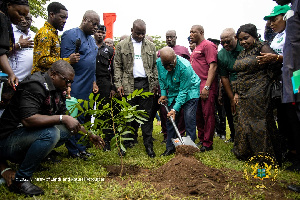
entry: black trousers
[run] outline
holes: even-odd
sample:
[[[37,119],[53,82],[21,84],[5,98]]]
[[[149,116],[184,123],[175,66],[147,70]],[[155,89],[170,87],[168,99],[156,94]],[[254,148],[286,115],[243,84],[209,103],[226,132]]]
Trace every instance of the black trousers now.
[[[219,136],[226,136],[226,115],[224,106],[224,102],[223,105],[221,105],[219,104],[217,96],[215,99],[215,119],[216,123],[215,127],[216,131]]]
[[[222,95],[223,95],[223,99],[224,107],[226,114],[227,119],[231,134],[230,135],[230,139],[231,137],[234,141],[235,131],[233,120],[233,116],[232,114],[230,101],[229,97],[228,97],[226,92],[224,91]]]
[[[102,107],[108,103],[110,104],[110,93],[113,87],[112,86],[110,79],[110,77],[97,77],[97,85],[99,89],[98,93],[99,95],[98,101],[100,101],[102,98]],[[103,132],[105,136],[104,141],[109,144],[111,140],[114,136],[113,130],[109,129],[103,129]],[[113,114],[116,115],[118,114],[119,108],[115,105],[113,103]],[[111,119],[111,115],[107,113],[107,115],[102,115],[100,118],[103,120]],[[110,120],[106,123],[110,126],[108,127],[112,127],[112,120]],[[99,109],[101,109],[100,107]]]
[[[298,155],[300,155],[300,147],[299,143],[300,139],[300,122],[298,117],[297,116],[297,105],[298,104],[294,105],[291,103],[280,103],[278,107],[277,108],[278,124],[281,135],[286,139],[282,141],[284,149],[292,150],[296,150]]]
[[[146,111],[148,116],[146,119],[148,120],[143,122],[145,123],[140,125],[141,127],[144,144],[145,148],[153,148],[152,131],[153,133],[153,120],[151,120],[152,109],[153,105],[153,96],[151,96],[144,98],[140,97],[136,97],[130,100],[128,103],[133,106],[138,105],[137,109]],[[134,81],[134,89],[143,89],[144,92],[149,92],[149,86],[148,79],[146,78],[136,78]],[[128,135],[125,137],[133,137],[135,141],[136,140],[137,140],[138,129],[139,129],[140,124],[138,122],[134,121],[129,124],[129,125],[134,128],[134,135]],[[126,143],[123,144],[126,146]],[[127,143],[130,142],[129,140]]]

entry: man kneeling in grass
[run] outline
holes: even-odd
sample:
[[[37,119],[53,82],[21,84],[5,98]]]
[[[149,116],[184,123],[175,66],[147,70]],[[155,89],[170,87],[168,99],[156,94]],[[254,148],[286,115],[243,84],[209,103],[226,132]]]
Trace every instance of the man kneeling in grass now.
[[[52,64],[54,65],[46,72],[37,72],[24,79],[19,85],[7,108],[5,110],[0,120],[0,165],[1,175],[6,181],[11,191],[28,195],[39,195],[44,194],[43,190],[29,181],[42,160],[50,153],[52,149],[61,145],[72,135],[81,131],[89,135],[89,139],[98,147],[103,147],[104,143],[101,137],[88,133],[78,121],[69,115],[65,115],[66,111],[66,100],[65,96],[67,88],[70,87],[74,77],[74,71],[71,65],[65,61],[60,60]],[[8,167],[6,161],[8,160],[15,163],[21,163],[19,168],[16,173]]]

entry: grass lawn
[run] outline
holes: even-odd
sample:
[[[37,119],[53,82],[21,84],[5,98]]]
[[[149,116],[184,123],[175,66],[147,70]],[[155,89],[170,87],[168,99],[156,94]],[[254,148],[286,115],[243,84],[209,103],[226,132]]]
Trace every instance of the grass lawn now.
[[[183,198],[170,195],[166,195],[166,191],[158,191],[153,186],[146,182],[142,182],[135,180],[131,180],[129,175],[121,177],[110,178],[105,166],[112,165],[120,165],[120,159],[117,154],[117,150],[113,150],[109,152],[105,152],[92,148],[88,150],[97,156],[91,157],[87,162],[80,159],[71,159],[67,158],[67,149],[63,146],[55,150],[62,153],[62,156],[57,158],[62,161],[56,164],[48,163],[43,163],[43,167],[50,167],[49,171],[35,172],[33,178],[33,183],[39,186],[45,190],[45,195],[36,197],[28,197],[27,199],[103,199],[181,199]],[[163,153],[165,149],[165,144],[161,144],[163,137],[160,131],[160,127],[156,125],[155,120],[153,136],[156,140],[154,142],[154,150],[157,155],[154,159],[150,159],[147,155],[144,149],[141,133],[139,131],[138,145],[128,150],[124,160],[124,165],[137,166],[146,169],[155,169],[166,163],[175,156],[161,157],[159,155]],[[206,165],[213,166],[219,169],[226,168],[242,171],[245,163],[236,159],[234,155],[230,151],[233,145],[232,143],[228,144],[218,138],[214,138],[214,150],[203,153],[198,153],[194,156]],[[285,171],[282,169],[279,170],[279,180],[283,181],[287,183],[300,184],[300,174],[298,173]],[[10,193],[5,185],[0,185],[0,199],[24,199],[25,197],[21,195]],[[234,196],[233,194],[232,199],[264,199],[264,197],[259,195],[250,195],[247,197]],[[289,191],[286,198],[295,199],[300,199],[300,195]],[[184,199],[195,199],[195,197],[189,196]],[[227,126],[227,138],[229,138],[229,130]],[[287,162],[283,168],[289,164]]]

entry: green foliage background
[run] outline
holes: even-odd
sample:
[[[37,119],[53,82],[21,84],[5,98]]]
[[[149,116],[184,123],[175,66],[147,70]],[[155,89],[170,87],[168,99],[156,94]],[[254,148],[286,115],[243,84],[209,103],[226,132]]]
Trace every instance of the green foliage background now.
[[[47,19],[47,12],[45,7],[44,7],[47,2],[51,0],[29,0],[30,11],[31,15],[35,17],[36,18],[40,17],[44,19]],[[38,28],[34,26],[31,26],[30,28],[33,32],[37,32],[38,30]]]

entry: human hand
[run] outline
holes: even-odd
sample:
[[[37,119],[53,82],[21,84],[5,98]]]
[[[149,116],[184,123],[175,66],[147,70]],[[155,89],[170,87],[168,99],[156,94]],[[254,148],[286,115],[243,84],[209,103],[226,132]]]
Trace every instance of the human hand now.
[[[32,37],[23,38],[23,35],[21,35],[19,39],[20,49],[23,48],[33,48],[34,44],[34,41],[29,39]]]
[[[158,87],[156,86],[154,86],[152,90],[152,93],[155,95],[153,96],[158,95]]]
[[[239,101],[239,97],[237,93],[235,93],[234,96],[234,101],[236,105],[237,105]]]
[[[96,147],[100,149],[104,148],[105,144],[104,140],[99,136],[97,135],[91,134],[89,137],[89,139]]]
[[[235,114],[236,112],[236,104],[234,98],[232,99],[230,99],[231,110],[232,114]]]
[[[99,89],[99,88],[95,81],[93,83],[93,93],[98,93]]]
[[[262,55],[260,56],[255,57],[258,59],[258,63],[261,65],[262,64],[266,64],[274,62],[278,60],[278,56],[277,54],[267,53],[259,53]]]
[[[174,120],[175,120],[176,112],[175,110],[171,110],[167,115],[167,117],[172,117],[173,119]]]
[[[111,90],[110,93],[110,98],[113,98],[116,93],[114,90]]]
[[[18,82],[19,84],[18,79],[13,72],[12,74],[11,72],[11,74],[8,74],[8,84],[15,90],[16,90],[16,86],[18,86]]]
[[[71,88],[72,87],[68,87],[67,91],[66,92],[66,97],[67,99],[71,99],[71,94],[70,96]]]
[[[124,90],[122,86],[118,88],[117,91],[119,94],[121,98],[124,94]]]
[[[209,94],[209,90],[207,90],[204,88],[203,88],[200,94],[201,99],[204,101],[206,101],[208,98]]]
[[[78,120],[68,115],[63,115],[62,122],[71,133],[74,134],[78,133],[81,129],[81,125]]]
[[[160,103],[165,104],[166,103],[168,99],[167,96],[161,96],[158,100],[158,104],[162,104]]]
[[[2,176],[5,180],[8,187],[9,186],[12,184],[12,180],[16,179],[15,178],[15,176],[16,172],[14,170],[10,169],[8,170],[3,173],[2,172]]]
[[[75,64],[75,63],[79,62],[80,58],[80,54],[78,53],[72,53],[69,57],[70,61],[70,64]]]

